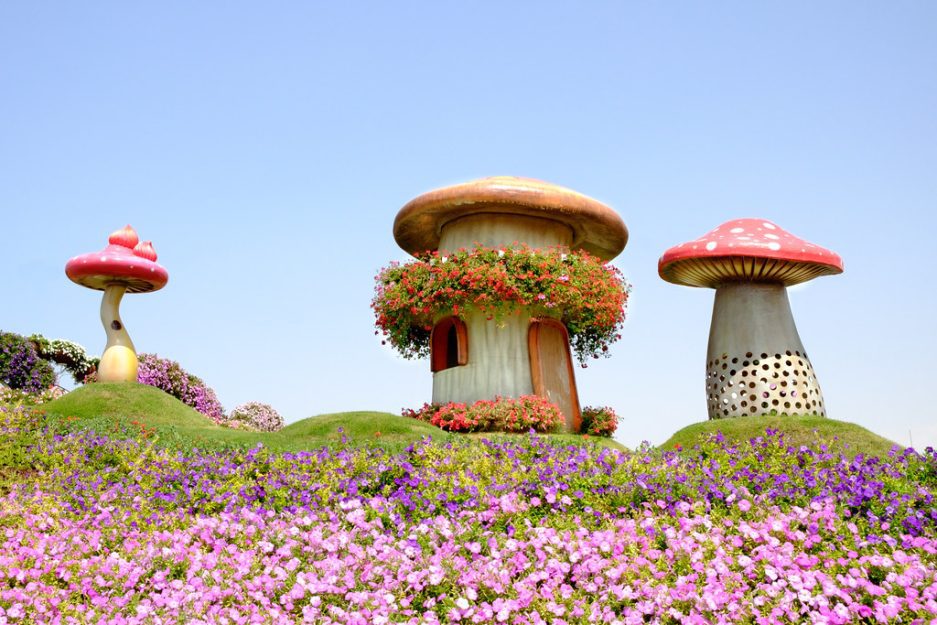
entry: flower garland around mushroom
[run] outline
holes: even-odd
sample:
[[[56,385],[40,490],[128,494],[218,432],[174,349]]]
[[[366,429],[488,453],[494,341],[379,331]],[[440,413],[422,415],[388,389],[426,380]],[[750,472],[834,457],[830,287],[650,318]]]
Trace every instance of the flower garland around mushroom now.
[[[630,286],[618,269],[583,251],[571,252],[563,248],[534,249],[522,246],[517,248],[475,248],[442,255],[438,252],[428,252],[405,264],[394,263],[378,272],[372,305],[378,330],[392,346],[406,358],[419,358],[429,355],[429,340],[434,321],[446,315],[462,316],[470,309],[479,310],[497,323],[524,307],[531,315],[556,318],[566,325],[571,345],[583,367],[588,358],[606,354],[609,346],[620,338]]]

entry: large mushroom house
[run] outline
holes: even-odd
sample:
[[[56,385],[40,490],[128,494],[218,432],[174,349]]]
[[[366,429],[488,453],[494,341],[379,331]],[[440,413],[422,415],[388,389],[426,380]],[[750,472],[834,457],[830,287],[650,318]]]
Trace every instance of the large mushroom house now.
[[[622,251],[629,235],[621,217],[608,206],[569,189],[535,180],[512,177],[493,177],[433,190],[410,201],[396,215],[393,231],[396,242],[417,260],[401,265],[391,265],[378,275],[373,307],[384,338],[406,357],[429,356],[433,380],[432,402],[440,404],[539,395],[558,405],[564,417],[566,431],[578,431],[582,420],[574,373],[571,346],[581,361],[607,353],[608,345],[618,339],[629,289],[619,271],[606,263]]]
[[[716,289],[707,356],[706,392],[710,419],[768,414],[787,416],[797,414],[826,415],[822,394],[812,365],[802,344],[793,319],[786,288],[821,276],[842,273],[844,264],[837,254],[788,233],[772,222],[761,219],[739,219],[725,223],[698,239],[672,247],[659,260],[659,276],[673,284]]]
[[[72,281],[85,287],[104,292],[99,314],[107,336],[107,342],[98,367],[97,379],[105,382],[136,381],[138,364],[136,351],[119,314],[119,305],[125,293],[143,293],[161,289],[168,281],[168,271],[156,262],[157,255],[150,241],[140,242],[137,233],[129,225],[110,234],[108,245],[101,251],[74,257],[66,263],[66,274]]]

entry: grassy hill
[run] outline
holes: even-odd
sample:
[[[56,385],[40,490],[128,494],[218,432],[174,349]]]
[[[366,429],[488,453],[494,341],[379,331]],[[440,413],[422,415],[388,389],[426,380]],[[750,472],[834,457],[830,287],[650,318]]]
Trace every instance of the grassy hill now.
[[[80,387],[43,407],[49,414],[75,418],[74,422],[83,427],[105,432],[118,428],[133,429],[141,424],[150,429],[166,444],[184,447],[256,446],[259,442],[274,451],[294,451],[344,444],[353,446],[374,445],[390,450],[398,450],[428,435],[439,441],[458,440],[461,435],[448,433],[428,424],[389,413],[360,411],[320,415],[297,421],[274,433],[251,432],[220,426],[167,393],[153,387],[130,383],[98,383]],[[766,416],[707,421],[685,427],[660,446],[660,450],[672,450],[678,445],[684,449],[691,449],[703,438],[720,430],[729,441],[744,441],[764,434],[767,428],[781,429],[789,443],[798,445],[825,442],[837,451],[883,455],[895,444],[855,424],[818,417],[770,417]],[[617,449],[625,448],[614,440],[592,437],[586,439],[577,435],[552,435],[551,440],[559,445],[592,443]],[[527,436],[494,433],[475,433],[470,437],[502,440]]]
[[[352,446],[372,445],[396,451],[428,435],[437,441],[458,440],[462,435],[448,433],[434,426],[390,413],[367,411],[345,412],[315,416],[292,423],[275,433],[251,432],[220,426],[172,396],[154,387],[131,383],[97,383],[80,387],[58,399],[42,406],[48,414],[75,418],[74,424],[102,432],[123,428],[132,431],[141,424],[153,430],[162,443],[183,447],[256,446],[259,442],[274,451],[295,451],[344,444]],[[587,440],[575,435],[556,435],[550,437],[558,444],[581,444]],[[500,440],[527,436],[521,434],[475,433],[470,437]],[[591,437],[588,442],[619,449],[625,448],[613,440]]]
[[[97,383],[80,387],[60,398],[42,406],[47,413],[64,417],[75,417],[78,425],[99,431],[109,431],[117,427],[133,429],[138,423],[152,429],[163,442],[183,447],[254,446],[260,443],[276,451],[295,451],[342,443],[343,435],[347,445],[376,443],[391,447],[404,446],[427,435],[442,439],[452,436],[435,427],[388,413],[372,412],[352,412],[318,416],[302,420],[274,433],[252,432],[220,426],[172,396],[154,387],[131,383]]]
[[[690,449],[707,436],[720,432],[730,441],[743,442],[758,436],[763,436],[768,428],[782,430],[787,443],[797,445],[815,445],[818,441],[828,444],[833,451],[841,451],[853,455],[858,453],[885,455],[896,443],[875,434],[859,425],[816,416],[796,416],[792,417],[764,416],[704,421],[688,426],[678,431],[658,448],[662,450],[672,450],[679,446],[685,449]]]

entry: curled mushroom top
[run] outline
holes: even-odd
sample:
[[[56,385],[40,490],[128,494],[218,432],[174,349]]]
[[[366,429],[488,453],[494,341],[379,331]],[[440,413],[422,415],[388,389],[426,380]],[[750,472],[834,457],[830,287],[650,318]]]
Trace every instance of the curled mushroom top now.
[[[124,285],[129,293],[138,293],[159,290],[168,282],[168,271],[156,262],[157,256],[150,241],[140,242],[135,231],[129,225],[111,234],[108,245],[101,251],[74,257],[68,261],[65,268],[66,274],[72,281],[89,288],[103,290],[112,285]]]
[[[838,274],[843,271],[843,260],[835,253],[794,236],[770,221],[750,218],[728,221],[698,239],[669,248],[659,260],[659,275],[668,282],[690,286],[715,288],[725,283],[742,282],[778,283],[788,286],[807,281],[819,276]]]
[[[451,221],[467,216],[487,213],[529,216],[555,221],[569,226],[573,234],[571,248],[583,250],[606,260],[616,257],[624,248],[628,239],[628,231],[620,216],[607,205],[570,189],[533,179],[503,176],[480,179],[427,192],[408,202],[397,214],[393,229],[395,240],[408,253],[414,254],[437,249],[439,244],[443,227]]]

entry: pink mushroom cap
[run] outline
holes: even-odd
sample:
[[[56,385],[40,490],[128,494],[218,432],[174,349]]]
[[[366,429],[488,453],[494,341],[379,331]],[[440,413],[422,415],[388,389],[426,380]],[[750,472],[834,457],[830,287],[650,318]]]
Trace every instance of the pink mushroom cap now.
[[[112,285],[123,285],[130,293],[139,293],[160,290],[168,281],[168,271],[155,261],[155,251],[151,254],[154,260],[135,254],[134,250],[122,244],[111,243],[101,251],[73,257],[67,263],[65,268],[66,274],[73,282],[94,290],[103,290]]]
[[[788,286],[810,280],[816,277],[843,273],[843,262],[838,254],[796,237],[770,221],[753,217],[726,222],[698,239],[669,248],[659,259],[659,275],[668,282],[689,286],[716,288],[722,284],[734,282],[749,282],[778,283]]]

